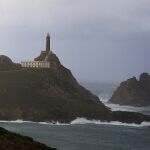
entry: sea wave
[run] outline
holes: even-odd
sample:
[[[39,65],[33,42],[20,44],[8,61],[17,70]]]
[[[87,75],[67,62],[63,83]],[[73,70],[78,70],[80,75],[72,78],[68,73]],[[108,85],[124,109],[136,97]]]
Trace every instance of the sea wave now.
[[[26,121],[19,119],[17,120],[9,120],[11,121],[5,120],[0,120],[0,123],[21,123],[19,124],[24,123],[35,123],[31,121]]]
[[[19,119],[17,120],[13,120],[9,121],[5,120],[0,120],[0,123],[13,123],[22,124],[26,123],[31,124],[35,124],[48,125],[71,125],[66,123],[61,123],[57,121],[45,122],[38,122],[30,121],[26,121]]]
[[[111,111],[118,111],[133,112],[138,112],[146,115],[150,115],[150,106],[145,107],[141,107],[127,106],[128,105],[124,106],[117,104],[105,103],[103,104],[111,109]]]
[[[144,107],[131,106],[127,105],[123,105],[108,103],[108,102],[111,96],[110,95],[105,93],[106,94],[100,93],[102,94],[99,94],[100,101],[106,106],[110,108],[112,112],[113,111],[118,111],[133,112],[138,112],[146,115],[150,115],[150,106]]]
[[[129,123],[124,123],[117,121],[109,121],[111,122],[96,120],[89,120],[85,118],[78,118],[72,121],[71,122],[70,124],[64,123],[60,123],[57,121],[58,122],[51,121],[53,122],[41,122],[25,121],[21,120],[7,121],[4,120],[0,121],[0,123],[17,123],[21,124],[26,123],[33,124],[48,125],[59,125],[57,126],[64,125],[82,125],[91,124],[102,125],[106,125],[121,126],[137,127],[150,127],[150,122],[142,122],[141,124]]]
[[[128,126],[139,127],[150,126],[150,122],[142,122],[141,124],[129,123],[124,123],[117,121],[111,121],[109,122],[97,120],[88,120],[84,118],[78,118],[74,120],[70,123],[73,124],[91,124],[104,125],[108,125],[123,126]]]
[[[102,93],[98,95],[99,98],[102,103],[107,103],[110,98],[110,95],[109,95],[105,93],[106,94]]]

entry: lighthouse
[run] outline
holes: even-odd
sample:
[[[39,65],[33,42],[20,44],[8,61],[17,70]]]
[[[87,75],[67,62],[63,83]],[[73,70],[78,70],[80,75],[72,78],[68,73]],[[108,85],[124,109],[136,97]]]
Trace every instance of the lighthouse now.
[[[24,68],[50,68],[51,66],[50,58],[49,60],[51,54],[52,54],[50,46],[50,34],[48,33],[46,37],[46,48],[43,52],[42,50],[40,56],[38,56],[38,57],[33,60],[35,61],[23,61],[21,62],[21,66]]]
[[[48,33],[46,37],[46,52],[50,52],[50,34]]]

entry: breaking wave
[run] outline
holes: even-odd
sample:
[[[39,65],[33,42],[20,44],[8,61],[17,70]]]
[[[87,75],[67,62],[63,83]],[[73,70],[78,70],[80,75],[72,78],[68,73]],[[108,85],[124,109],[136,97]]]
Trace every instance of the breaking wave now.
[[[27,123],[28,124],[35,124],[48,125],[69,125],[71,124],[63,123],[59,123],[58,121],[54,122],[56,121],[48,122],[38,122],[30,121],[26,121],[19,119],[17,120],[13,120],[9,121],[5,120],[0,120],[0,123],[12,123],[23,124]]]
[[[50,125],[82,125],[91,124],[102,125],[106,125],[121,126],[137,127],[150,127],[150,122],[142,122],[141,124],[129,123],[124,123],[116,121],[112,121],[108,122],[97,120],[90,120],[83,118],[78,118],[76,119],[70,122],[72,123],[69,124],[65,123],[53,122],[55,121],[49,122],[39,122],[25,121],[21,120],[9,121],[0,121],[0,123],[17,123],[22,124],[26,123],[33,124]]]
[[[74,120],[70,123],[73,124],[91,124],[104,125],[108,125],[123,126],[128,126],[139,127],[150,126],[150,122],[142,122],[141,124],[129,123],[124,123],[116,121],[107,122],[98,120],[88,120],[84,118],[78,118]]]
[[[124,105],[125,106],[117,104],[108,103],[109,98],[110,100],[110,95],[109,94],[105,94],[101,93],[100,95],[99,93],[99,97],[101,101],[103,104],[111,109],[111,111],[119,111],[134,112],[138,112],[146,115],[150,115],[150,106],[144,107],[139,107]]]
[[[105,93],[102,93],[98,95],[99,98],[101,102],[106,103],[107,103],[111,96],[110,95]]]
[[[112,111],[123,111],[136,112],[149,111],[150,111],[150,106],[144,107],[139,107],[129,106],[125,105],[127,106],[122,106],[118,104],[105,103],[106,106],[110,108],[111,108]]]

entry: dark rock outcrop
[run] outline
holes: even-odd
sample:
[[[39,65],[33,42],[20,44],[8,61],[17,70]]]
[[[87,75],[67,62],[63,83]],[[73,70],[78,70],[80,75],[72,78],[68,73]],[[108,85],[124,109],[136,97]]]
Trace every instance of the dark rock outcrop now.
[[[43,61],[47,55],[47,52],[45,51],[41,51],[40,57],[39,55],[38,57],[33,60],[35,61]]]
[[[120,85],[114,93],[109,102],[112,103],[123,105],[141,106],[149,106],[150,104],[150,75],[146,74],[148,73],[144,73],[140,75],[139,81],[134,77],[126,81],[121,83]]]
[[[16,70],[21,69],[21,65],[19,64],[13,63],[11,59],[8,57],[4,55],[0,55],[0,71],[5,71],[12,70]]]
[[[111,112],[110,115],[110,121],[117,121],[125,123],[132,123],[139,124],[143,122],[143,121],[147,121],[150,122],[150,117],[136,112],[127,112],[117,111],[113,111],[115,112]]]
[[[0,128],[0,150],[55,150],[57,149],[48,147],[44,144],[38,143],[40,142],[35,142],[32,138],[25,136],[21,136],[21,135],[10,132],[2,128]]]

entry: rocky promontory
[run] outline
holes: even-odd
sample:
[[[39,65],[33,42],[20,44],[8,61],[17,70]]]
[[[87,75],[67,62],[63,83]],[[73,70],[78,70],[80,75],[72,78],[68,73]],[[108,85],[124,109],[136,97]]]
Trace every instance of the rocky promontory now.
[[[90,119],[99,119],[99,118],[103,119],[107,117],[110,110],[105,107],[103,103],[101,103],[98,97],[94,95],[83,87],[79,85],[75,78],[73,76],[70,70],[62,66],[58,58],[55,54],[51,53],[46,60],[51,62],[51,68],[25,68],[17,69],[11,68],[4,70],[0,71],[0,120],[14,120],[19,119],[35,121],[44,121],[51,122],[49,121],[69,122],[79,117],[84,117]],[[43,60],[40,55],[35,61]]]
[[[35,68],[9,67],[4,70],[0,70],[0,120],[15,120],[19,119],[40,122],[49,122],[56,121],[69,123],[78,117],[86,118],[91,120],[96,119],[94,120],[117,121],[132,123],[140,123],[144,121],[150,121],[150,117],[136,113],[114,112],[116,113],[111,112],[99,99],[99,98],[83,87],[79,84],[70,71],[61,64],[58,58],[55,54],[51,52],[51,54],[46,56],[46,60],[51,63],[51,68]],[[38,61],[43,60],[43,52],[42,54],[34,60]],[[16,66],[13,62],[11,66]]]
[[[114,93],[109,102],[112,103],[123,105],[141,106],[150,106],[150,75],[147,73],[142,73],[139,78],[139,80],[136,79],[136,77],[131,78],[126,81],[121,83],[120,85]]]
[[[48,147],[44,144],[38,143],[40,142],[36,142],[31,138],[26,136],[22,136],[18,134],[10,132],[2,128],[0,128],[0,150],[55,150],[57,149]]]

